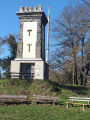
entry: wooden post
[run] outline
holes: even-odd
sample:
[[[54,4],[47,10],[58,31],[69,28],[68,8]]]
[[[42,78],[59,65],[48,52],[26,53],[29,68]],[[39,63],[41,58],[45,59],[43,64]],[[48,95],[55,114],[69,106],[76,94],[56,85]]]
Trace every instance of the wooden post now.
[[[67,110],[69,107],[69,103],[67,103]]]
[[[55,101],[53,101],[53,106],[55,106]]]
[[[88,101],[89,106],[90,105],[90,101]]]
[[[90,108],[90,104],[88,104],[88,108]]]
[[[83,111],[85,111],[84,107],[84,103],[83,106]]]

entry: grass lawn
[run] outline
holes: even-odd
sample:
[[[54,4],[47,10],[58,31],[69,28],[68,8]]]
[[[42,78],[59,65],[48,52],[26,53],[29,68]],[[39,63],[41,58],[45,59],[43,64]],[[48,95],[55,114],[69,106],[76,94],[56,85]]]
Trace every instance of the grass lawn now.
[[[77,85],[61,85],[53,81],[49,81],[43,80],[44,81],[36,80],[31,81],[21,80],[15,80],[1,79],[0,82],[0,94],[13,95],[22,95],[20,94],[26,95],[29,97],[30,97],[34,94],[39,95],[44,95],[55,96],[59,98],[60,105],[53,106],[49,104],[47,105],[42,105],[40,104],[36,105],[32,104],[28,105],[23,104],[21,105],[0,105],[0,120],[90,120],[90,108],[85,107],[86,112],[82,110],[82,106],[73,106],[75,107],[70,106],[70,107],[67,111],[65,102],[69,101],[68,100],[68,97],[74,96],[79,97],[90,97],[90,93],[89,89],[83,86]]]
[[[0,120],[90,120],[90,108],[86,108],[86,111],[82,111],[82,107],[78,106],[80,107],[70,107],[68,111],[66,108],[66,106],[54,106],[54,107],[50,105],[7,105],[9,106],[3,105],[5,106],[1,105],[3,106],[0,105]]]

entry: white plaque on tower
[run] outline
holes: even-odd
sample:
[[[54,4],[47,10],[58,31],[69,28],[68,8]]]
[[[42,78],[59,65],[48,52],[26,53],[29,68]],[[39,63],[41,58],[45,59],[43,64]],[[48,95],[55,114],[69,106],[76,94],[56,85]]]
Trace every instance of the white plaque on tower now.
[[[36,48],[37,34],[37,22],[24,22],[23,29],[23,58],[36,58]]]

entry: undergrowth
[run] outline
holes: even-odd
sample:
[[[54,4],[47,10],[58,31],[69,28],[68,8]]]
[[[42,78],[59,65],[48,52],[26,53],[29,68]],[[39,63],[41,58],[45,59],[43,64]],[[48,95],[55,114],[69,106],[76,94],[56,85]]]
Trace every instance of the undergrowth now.
[[[90,96],[90,93],[86,87],[78,85],[61,85],[56,82],[48,80],[27,80],[11,79],[1,79],[0,82],[0,94],[19,95],[21,94],[29,96],[29,97],[33,95],[34,94],[39,95],[43,95],[56,96],[60,98],[60,100],[65,101],[69,98],[67,97],[74,96]]]

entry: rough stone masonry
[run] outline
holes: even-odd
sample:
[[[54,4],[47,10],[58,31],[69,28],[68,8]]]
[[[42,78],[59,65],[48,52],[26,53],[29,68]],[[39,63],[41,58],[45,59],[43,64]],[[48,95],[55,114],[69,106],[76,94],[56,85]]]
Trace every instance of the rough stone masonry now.
[[[16,12],[17,15],[19,19],[19,29],[18,42],[17,51],[17,55],[15,59],[11,61],[11,78],[19,78],[34,79],[48,79],[48,65],[45,61],[45,27],[48,21],[46,16],[43,10],[41,5],[38,5],[38,9],[35,5],[32,9],[32,7],[25,7],[21,6],[19,12]]]

